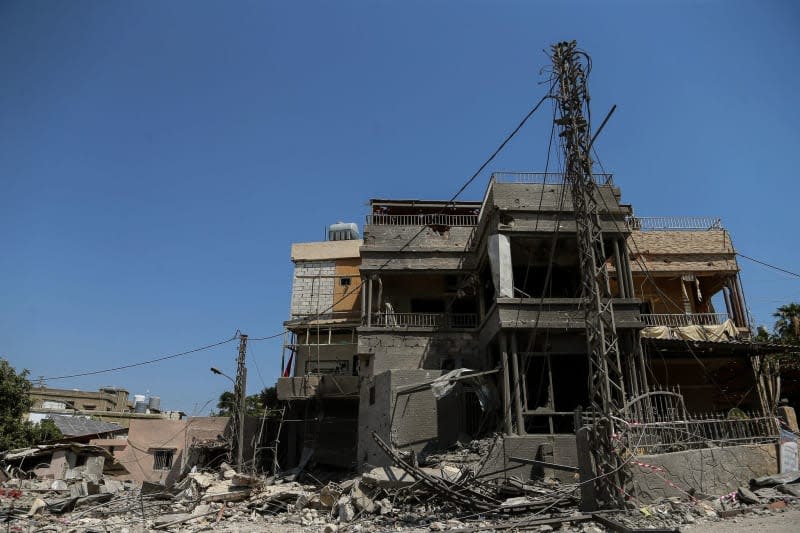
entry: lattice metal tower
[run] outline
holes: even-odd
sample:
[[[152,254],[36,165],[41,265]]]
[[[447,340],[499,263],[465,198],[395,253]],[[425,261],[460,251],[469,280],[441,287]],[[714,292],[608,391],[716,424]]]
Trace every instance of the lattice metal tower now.
[[[577,243],[581,277],[581,295],[585,318],[587,348],[589,359],[589,394],[594,418],[605,422],[594,425],[593,451],[599,475],[612,472],[616,475],[601,478],[599,486],[608,498],[616,500],[615,491],[607,484],[616,482],[619,489],[622,482],[619,472],[619,459],[610,442],[614,431],[612,415],[618,414],[624,404],[625,392],[619,344],[616,329],[598,207],[599,192],[592,173],[590,126],[584,114],[584,108],[588,116],[589,93],[587,87],[587,75],[591,64],[588,55],[578,49],[575,41],[558,43],[552,46],[553,72],[558,82],[554,96],[558,103],[559,115],[555,122],[560,127],[565,151],[565,185],[569,187],[572,196],[577,233]]]

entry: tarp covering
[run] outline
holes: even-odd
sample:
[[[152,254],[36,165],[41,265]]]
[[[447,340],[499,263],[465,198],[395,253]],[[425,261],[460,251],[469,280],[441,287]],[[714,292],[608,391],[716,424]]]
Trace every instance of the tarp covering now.
[[[735,340],[738,332],[736,326],[730,319],[719,325],[696,325],[676,327],[664,326],[659,326],[647,327],[642,330],[641,336],[645,338],[689,340],[696,341],[726,342]]]

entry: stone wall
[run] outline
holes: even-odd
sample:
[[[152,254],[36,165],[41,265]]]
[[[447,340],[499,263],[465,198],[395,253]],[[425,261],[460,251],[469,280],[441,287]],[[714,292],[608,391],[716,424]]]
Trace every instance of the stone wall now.
[[[779,468],[777,445],[772,444],[710,448],[636,457],[631,463],[631,470],[633,477],[634,494],[642,502],[653,502],[663,497],[686,496],[686,492],[692,490],[705,495],[716,496],[727,494],[742,486],[748,486],[750,479],[777,473]]]

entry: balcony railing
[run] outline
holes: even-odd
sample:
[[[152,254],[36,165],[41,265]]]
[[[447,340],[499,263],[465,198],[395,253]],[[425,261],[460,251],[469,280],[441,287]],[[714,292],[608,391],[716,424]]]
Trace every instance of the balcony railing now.
[[[372,325],[376,327],[416,327],[439,328],[468,329],[477,327],[477,315],[473,313],[375,313],[372,318]]]
[[[375,214],[367,215],[366,220],[367,225],[420,226],[444,226],[469,227],[476,226],[478,221],[478,214],[440,214],[434,213],[431,214],[393,215],[389,214]]]
[[[493,182],[502,183],[524,183],[547,184],[563,184],[565,180],[565,173],[525,172],[512,172],[502,171],[493,173],[491,178]],[[613,185],[613,174],[605,173],[597,173],[592,175],[595,181],[599,185]]]
[[[626,222],[628,226],[631,230],[653,231],[684,231],[718,229],[722,229],[721,219],[712,217],[627,217]]]
[[[641,319],[646,326],[664,326],[679,327],[695,325],[706,326],[719,325],[729,319],[728,313],[696,313],[694,314],[641,314]]]

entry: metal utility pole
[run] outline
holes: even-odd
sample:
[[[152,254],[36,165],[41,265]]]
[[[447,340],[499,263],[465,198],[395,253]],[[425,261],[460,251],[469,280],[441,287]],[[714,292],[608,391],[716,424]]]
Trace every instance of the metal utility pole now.
[[[244,437],[246,402],[246,393],[247,371],[245,363],[247,343],[248,336],[245,334],[240,334],[240,340],[238,352],[236,380],[234,386],[234,402],[236,411],[234,420],[236,437],[236,465],[239,472],[243,471],[244,467],[244,461],[243,457],[244,447]]]
[[[616,330],[604,247],[597,202],[599,193],[592,174],[591,141],[590,125],[584,115],[584,107],[588,113],[589,94],[587,87],[587,76],[591,63],[588,55],[577,48],[576,41],[558,43],[552,46],[553,72],[558,82],[556,98],[560,115],[555,121],[560,128],[565,150],[565,186],[569,187],[572,196],[577,235],[577,244],[581,276],[581,294],[585,317],[586,338],[589,361],[589,395],[596,422],[592,431],[592,449],[598,476],[597,495],[603,504],[621,503],[622,480],[619,457],[614,450],[610,439],[614,431],[612,415],[618,414],[624,403],[625,393],[619,344]]]

